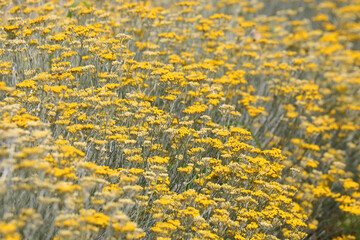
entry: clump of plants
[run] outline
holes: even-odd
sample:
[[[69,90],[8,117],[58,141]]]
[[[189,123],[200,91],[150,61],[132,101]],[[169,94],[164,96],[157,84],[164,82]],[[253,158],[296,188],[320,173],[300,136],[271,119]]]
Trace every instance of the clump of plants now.
[[[360,127],[360,82],[359,78],[360,52],[359,4],[356,0],[319,2],[313,1],[146,1],[119,0],[97,1],[28,0],[24,1],[0,1],[0,239],[250,239],[356,239],[360,237],[358,227],[360,219],[359,165]]]

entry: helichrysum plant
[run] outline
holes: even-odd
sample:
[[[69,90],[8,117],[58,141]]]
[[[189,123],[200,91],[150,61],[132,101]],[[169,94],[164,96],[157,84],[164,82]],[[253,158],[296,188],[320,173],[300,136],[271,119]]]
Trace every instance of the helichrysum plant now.
[[[360,238],[360,69],[360,4],[359,0],[299,1],[204,1],[150,1],[118,0],[96,1],[42,0],[0,1],[0,239],[159,239],[214,239],[256,240],[263,239],[318,239],[351,240]]]

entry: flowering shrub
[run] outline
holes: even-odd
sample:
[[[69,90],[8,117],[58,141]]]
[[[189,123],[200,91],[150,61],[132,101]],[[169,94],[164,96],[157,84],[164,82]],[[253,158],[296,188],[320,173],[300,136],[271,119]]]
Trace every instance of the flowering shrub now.
[[[160,239],[360,239],[360,193],[360,117],[360,49],[359,2],[355,0],[341,1],[201,1],[148,1],[114,0],[103,1],[27,0],[22,3],[18,1],[0,1],[1,28],[0,33],[0,239]]]

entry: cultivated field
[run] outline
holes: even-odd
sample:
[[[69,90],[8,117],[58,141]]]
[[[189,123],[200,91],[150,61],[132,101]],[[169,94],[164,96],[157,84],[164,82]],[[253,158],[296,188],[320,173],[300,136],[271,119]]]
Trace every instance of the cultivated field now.
[[[354,240],[360,238],[360,0],[285,0],[209,0],[187,1],[165,0],[140,1],[132,0],[95,0],[77,1],[55,0],[0,1],[0,239],[57,240],[117,239],[252,240],[269,239]]]

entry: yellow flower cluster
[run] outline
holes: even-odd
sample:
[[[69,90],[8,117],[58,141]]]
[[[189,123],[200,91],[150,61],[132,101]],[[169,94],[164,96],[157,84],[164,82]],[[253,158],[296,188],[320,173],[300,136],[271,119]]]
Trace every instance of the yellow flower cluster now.
[[[231,0],[211,1],[141,1],[129,0],[87,1],[26,0],[22,2],[1,0],[0,9],[0,239],[209,239],[358,239],[360,219],[360,50],[359,0],[338,1],[235,1]]]

